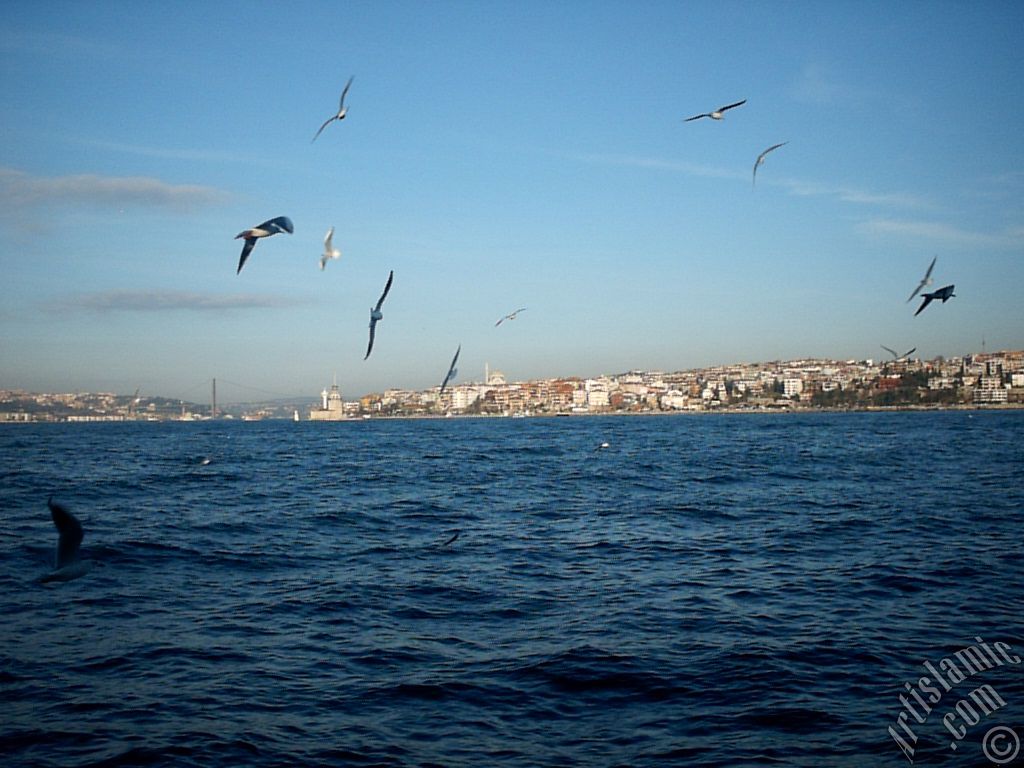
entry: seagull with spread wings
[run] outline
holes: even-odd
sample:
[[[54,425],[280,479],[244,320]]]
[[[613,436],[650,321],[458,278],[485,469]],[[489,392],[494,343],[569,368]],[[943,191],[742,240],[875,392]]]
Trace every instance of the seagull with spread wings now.
[[[908,299],[907,304],[916,297],[921,290],[933,283],[933,280],[931,274],[937,260],[937,256],[933,258],[933,259],[927,270],[925,275]]]
[[[371,308],[370,312],[369,335],[369,341],[367,351],[364,360],[368,359],[372,350],[374,342],[376,323],[383,318],[381,310],[382,305],[391,287],[393,279],[393,270],[391,270],[387,281],[383,291],[375,307]]]
[[[235,239],[245,238],[236,274],[240,272],[256,243],[258,239],[271,236],[283,232],[292,234],[294,230],[292,221],[287,216],[281,216],[262,223],[256,227],[246,230],[236,235]]]
[[[689,118],[684,119],[684,122],[694,121],[695,120],[706,117],[716,120],[721,120],[725,111],[742,105],[746,103],[746,99],[720,108],[711,112],[699,114]]]
[[[881,345],[883,349],[887,350],[893,357],[895,361],[903,360],[909,357],[912,353],[916,351],[916,347],[915,347],[901,355],[897,354],[895,350],[884,345]]]
[[[933,292],[921,294],[924,300],[922,304],[915,313],[915,316],[921,313],[933,300],[937,299],[944,303],[950,298],[956,296],[953,292],[955,285],[947,285]]]
[[[752,185],[756,184],[756,174],[759,166],[763,164],[766,156],[771,152],[789,143],[786,141],[774,145],[766,149],[757,158],[753,167],[753,178]]]
[[[332,241],[334,230],[333,225],[328,231],[324,240],[324,251],[320,258],[320,268],[323,272],[328,261],[340,258],[341,254],[340,250],[334,248]]]
[[[350,77],[341,94],[338,113],[326,120],[321,126],[311,141],[312,144],[316,140],[327,125],[336,120],[341,121],[347,116],[347,109],[344,104],[345,97],[354,78]]]
[[[506,320],[512,320],[516,319],[517,315],[521,312],[526,310],[526,308],[520,308],[502,317],[495,323],[495,327],[499,326],[503,322]]]

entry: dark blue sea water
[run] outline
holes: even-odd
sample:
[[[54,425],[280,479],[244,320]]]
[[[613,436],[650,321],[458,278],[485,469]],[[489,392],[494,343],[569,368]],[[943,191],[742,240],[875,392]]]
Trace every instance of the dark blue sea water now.
[[[422,421],[12,425],[0,429],[0,758],[5,766],[899,766],[911,764],[888,730],[906,710],[898,695],[968,645],[1004,643],[1024,657],[1024,411]],[[912,725],[914,765],[987,765],[982,740],[997,725],[1005,730],[984,747],[1006,759],[1013,734],[1024,739],[1024,663],[980,665]],[[48,570],[57,536],[45,504],[50,493],[79,515],[86,532],[82,553],[101,564],[86,576],[68,583],[35,584]],[[955,707],[985,683],[1005,702],[965,726]]]

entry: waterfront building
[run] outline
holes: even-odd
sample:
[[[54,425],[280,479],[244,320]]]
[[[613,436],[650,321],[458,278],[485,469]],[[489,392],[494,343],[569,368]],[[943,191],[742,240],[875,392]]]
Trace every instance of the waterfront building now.
[[[317,409],[311,409],[309,413],[309,420],[316,421],[338,421],[347,419],[345,412],[343,399],[335,378],[330,391],[324,389],[321,394],[321,406]]]

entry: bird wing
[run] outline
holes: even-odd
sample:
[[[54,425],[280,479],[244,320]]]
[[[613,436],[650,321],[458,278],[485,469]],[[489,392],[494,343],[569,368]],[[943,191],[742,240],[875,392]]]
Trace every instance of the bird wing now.
[[[61,505],[49,499],[47,503],[52,515],[53,521],[59,532],[59,537],[56,556],[56,568],[60,569],[77,559],[80,544],[84,536],[81,525],[71,512]]]
[[[328,231],[324,239],[325,255],[330,255],[333,249],[332,246],[332,241],[334,230],[333,225]]]
[[[339,102],[339,115],[344,108],[344,102],[345,98],[354,77],[350,77],[343,89]]]
[[[250,237],[245,239],[238,266],[236,273],[236,275],[239,274],[255,245],[258,239],[254,237]]]
[[[910,350],[906,352],[901,356],[905,358],[912,354],[912,353],[916,351],[916,347],[915,347]]]
[[[701,114],[682,120],[685,122],[691,121],[702,118],[706,117],[710,117],[710,113]]]
[[[442,394],[445,389],[447,384],[455,374],[456,370],[456,364],[461,350],[461,346],[460,344],[451,362],[450,366],[443,382],[442,383],[440,391]]]
[[[332,116],[325,121],[320,127],[311,141],[312,144],[319,136],[327,125],[331,122],[337,119],[337,116]]]
[[[367,350],[364,360],[368,359],[372,350],[374,342],[376,321],[372,319],[372,314],[371,319],[369,327],[369,338]]]
[[[895,350],[884,345],[881,345],[883,349],[884,349],[894,356],[894,358],[898,358],[897,352]]]
[[[936,255],[928,268],[925,275],[921,280],[907,301],[908,303],[915,298],[922,289],[929,284],[931,274],[938,257]]]
[[[286,216],[281,216],[264,223],[260,228],[267,227],[274,233],[286,232],[290,234],[294,233],[294,227],[292,221]]]
[[[746,99],[742,100],[742,101],[719,108],[718,112],[723,112],[730,109],[740,106],[746,103]]]
[[[922,304],[919,308],[915,313],[915,317],[916,316],[921,313],[926,306],[933,300],[934,296],[933,294],[924,294],[924,300]]]
[[[383,292],[376,305],[376,310],[379,311],[391,287],[393,279],[393,269],[389,273],[389,277],[384,288]]]
[[[504,316],[498,320],[495,324],[495,327],[499,326],[506,318],[506,316]]]

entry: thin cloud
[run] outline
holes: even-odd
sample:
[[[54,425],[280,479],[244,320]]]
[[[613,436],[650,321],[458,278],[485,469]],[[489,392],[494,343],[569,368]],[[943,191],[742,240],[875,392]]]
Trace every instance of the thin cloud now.
[[[960,247],[1012,248],[1024,246],[1024,227],[1008,228],[1000,232],[979,232],[962,229],[942,222],[877,218],[862,223],[861,228],[870,235],[882,235],[929,240]]]
[[[70,297],[58,303],[58,308],[66,310],[82,310],[100,313],[123,312],[177,312],[182,311],[205,312],[220,312],[261,309],[276,309],[294,306],[300,303],[297,299],[282,296],[247,294],[210,294],[182,291],[117,291],[111,291],[82,294]]]
[[[829,185],[792,178],[759,178],[760,185],[780,187],[793,195],[830,197],[846,203],[920,209],[927,209],[935,207],[923,197],[906,192],[876,192],[845,186]],[[694,177],[749,181],[751,172],[746,168],[742,171],[692,163],[631,155],[601,154],[578,154],[573,156],[577,160],[589,163],[608,164],[675,172]]]
[[[196,185],[174,185],[151,177],[118,177],[87,174],[52,177],[38,177],[9,167],[0,167],[0,202],[6,207],[36,207],[54,204],[66,204],[83,206],[122,207],[129,205],[163,208],[183,212],[207,205],[224,203],[228,197],[226,193],[211,187]]]
[[[791,95],[796,101],[817,105],[828,105],[846,101],[857,101],[868,98],[872,95],[868,90],[845,83],[819,63],[807,63],[802,68],[790,88]]]
[[[165,148],[88,139],[77,140],[81,145],[125,154],[163,159],[203,162],[209,162],[248,163],[253,162],[253,157],[235,153],[212,150],[205,150],[178,148]]]
[[[746,179],[747,175],[736,170],[698,164],[682,161],[677,161],[632,155],[612,154],[576,154],[571,157],[579,161],[594,164],[615,165],[660,170],[682,173],[689,176],[708,178],[737,179]]]

